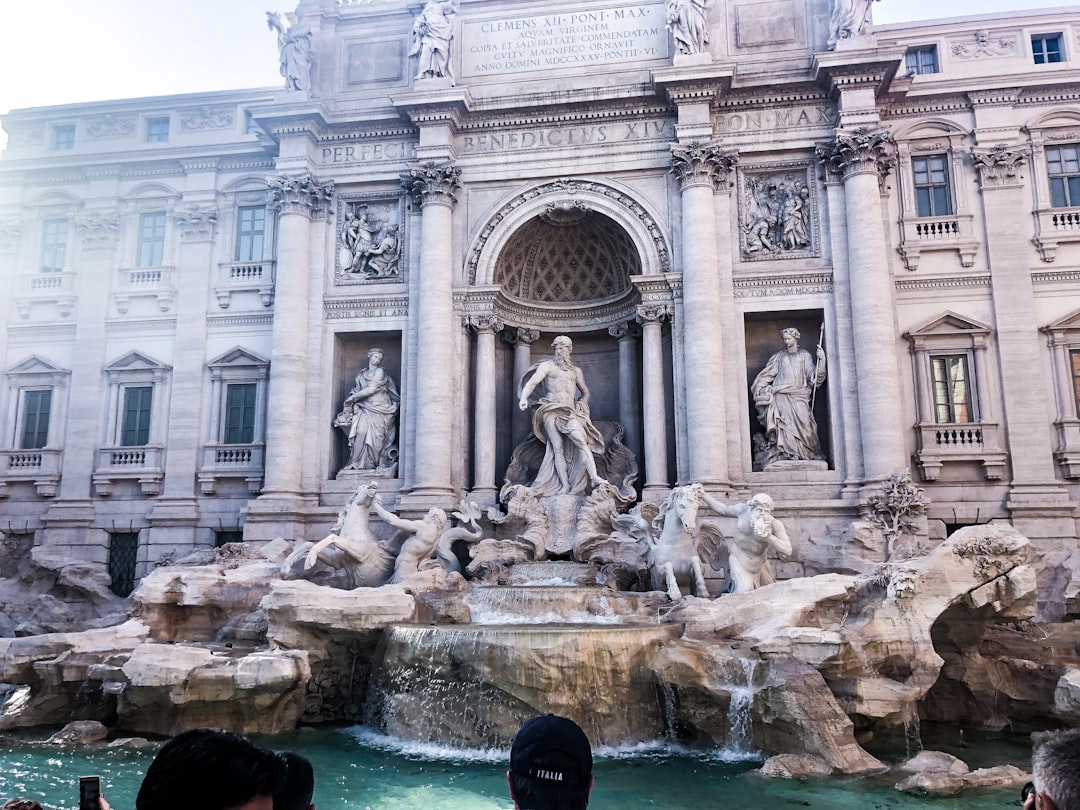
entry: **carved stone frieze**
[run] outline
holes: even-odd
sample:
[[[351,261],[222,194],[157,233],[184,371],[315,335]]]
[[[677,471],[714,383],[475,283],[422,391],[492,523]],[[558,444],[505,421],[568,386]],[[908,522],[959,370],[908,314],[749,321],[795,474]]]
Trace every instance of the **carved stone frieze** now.
[[[636,319],[638,323],[643,324],[662,322],[663,320],[670,319],[674,314],[674,308],[672,303],[651,303],[647,304],[639,305],[636,310]]]
[[[209,129],[219,129],[233,126],[235,119],[235,111],[233,107],[221,107],[201,106],[201,107],[180,111],[180,129],[186,131],[195,131]]]
[[[422,205],[433,203],[452,205],[456,200],[455,193],[460,187],[460,169],[453,164],[430,161],[419,164],[408,164],[409,173],[402,175],[401,183],[413,197],[417,204]]]
[[[111,246],[116,240],[119,227],[119,216],[116,211],[93,214],[84,214],[77,219],[75,224],[82,238],[84,247],[89,248],[102,248]]]
[[[136,127],[136,119],[132,117],[120,117],[113,114],[106,114],[100,118],[90,121],[85,128],[87,137],[93,139],[109,139],[127,137],[134,135]]]
[[[335,285],[363,284],[373,282],[398,282],[402,280],[405,264],[404,251],[405,241],[401,226],[405,219],[404,198],[398,194],[339,197],[337,212],[337,260],[335,274]]]
[[[682,188],[697,185],[708,185],[715,189],[720,188],[726,181],[728,175],[738,160],[738,152],[734,150],[725,150],[717,143],[693,143],[685,145],[677,144],[671,146],[672,156],[672,172],[677,178]]]
[[[615,323],[635,318],[635,305],[625,300],[586,307],[567,307],[533,306],[528,303],[500,297],[498,308],[500,316],[504,321],[513,324],[528,324],[546,332],[563,331],[571,328],[578,329],[592,328],[603,329]]]
[[[951,43],[950,49],[953,57],[962,60],[990,57],[1011,56],[1016,54],[1017,48],[1017,41],[1015,36],[991,36],[987,29],[979,29],[974,32],[972,41]]]
[[[896,162],[896,145],[888,129],[857,128],[850,130],[838,130],[833,141],[817,145],[816,153],[826,170],[845,179],[853,174],[872,172],[878,175],[879,181],[884,181]]]
[[[770,274],[766,276],[739,277],[734,280],[734,298],[754,298],[780,296],[801,296],[817,294],[831,294],[833,290],[833,280],[831,272],[814,272],[810,273],[781,274]]]
[[[973,148],[971,152],[972,161],[979,174],[980,184],[983,189],[990,187],[1010,187],[1019,184],[1017,174],[1024,164],[1025,160],[1031,153],[1031,145],[1024,144],[1016,145],[998,144],[989,149]]]
[[[341,300],[329,300],[324,303],[324,316],[326,320],[348,320],[364,318],[398,318],[407,317],[409,306],[407,294],[400,296],[385,296],[366,298],[353,298]]]
[[[187,241],[197,241],[208,240],[212,238],[214,230],[218,217],[218,208],[211,206],[201,206],[196,205],[176,210],[175,215],[178,224],[181,239]]]
[[[898,279],[895,283],[895,289],[899,291],[975,288],[989,288],[991,284],[990,276],[985,274],[966,276],[926,277],[907,279]]]
[[[283,213],[296,213],[305,214],[314,219],[320,219],[326,217],[334,186],[333,181],[319,181],[309,173],[294,175],[284,173],[267,179],[267,184],[271,191],[273,205]]]
[[[739,223],[741,255],[744,260],[783,259],[819,256],[819,239],[816,208],[817,204],[810,167],[802,165],[769,168],[761,170],[748,168],[741,173],[739,185]]]
[[[12,146],[34,146],[43,144],[45,141],[45,131],[42,125],[18,126],[11,124],[12,129],[8,132],[8,143]]]

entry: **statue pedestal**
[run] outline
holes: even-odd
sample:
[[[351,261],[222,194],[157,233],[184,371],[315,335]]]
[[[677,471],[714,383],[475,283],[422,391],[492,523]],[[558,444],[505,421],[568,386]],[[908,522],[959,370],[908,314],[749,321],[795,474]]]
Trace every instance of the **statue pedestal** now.
[[[335,479],[353,482],[364,482],[370,480],[388,480],[397,478],[397,469],[398,465],[395,464],[388,467],[371,469],[359,469],[348,467],[344,467],[336,474]]]
[[[772,462],[766,465],[763,471],[774,472],[791,471],[828,470],[828,462],[823,460],[810,460],[780,459]]]
[[[711,65],[713,61],[712,55],[707,52],[699,52],[701,53],[689,54],[677,53],[673,56],[672,67],[691,67]]]

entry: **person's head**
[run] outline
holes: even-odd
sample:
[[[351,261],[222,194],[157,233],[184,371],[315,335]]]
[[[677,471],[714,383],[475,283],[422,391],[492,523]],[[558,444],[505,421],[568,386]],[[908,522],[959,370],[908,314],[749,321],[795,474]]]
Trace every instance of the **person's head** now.
[[[384,355],[383,349],[378,348],[373,348],[368,351],[368,355],[369,366],[377,366],[381,365]]]
[[[41,805],[37,801],[26,799],[12,799],[5,802],[0,808],[0,810],[43,810]]]
[[[424,520],[440,528],[445,525],[447,518],[446,512],[440,508],[432,507],[426,514]]]
[[[792,327],[781,330],[781,334],[782,338],[786,346],[791,347],[795,346],[801,335],[798,329]]]
[[[1036,739],[1032,760],[1033,780],[1036,792],[1035,806],[1037,810],[1080,810],[1080,728],[1066,731],[1046,734]]]
[[[583,730],[571,720],[550,713],[528,721],[520,728],[512,744],[509,769],[507,776],[511,796],[517,808],[524,810],[582,810],[587,807],[589,794],[593,785],[591,745]]]
[[[286,779],[282,787],[273,797],[273,810],[312,810],[315,805],[311,802],[314,790],[314,772],[310,761],[295,752],[288,751],[278,754],[286,765],[287,773]]]
[[[202,810],[272,810],[274,794],[280,789],[286,778],[286,764],[277,754],[257,747],[241,735],[210,729],[195,729],[176,736],[164,744],[148,768],[136,798],[135,810],[187,810],[195,805]]]

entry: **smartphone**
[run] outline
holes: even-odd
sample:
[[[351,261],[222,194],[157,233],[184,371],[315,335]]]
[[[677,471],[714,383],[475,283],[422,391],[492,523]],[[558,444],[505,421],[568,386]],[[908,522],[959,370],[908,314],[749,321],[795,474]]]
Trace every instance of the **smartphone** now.
[[[100,776],[81,776],[79,779],[79,810],[100,810]]]

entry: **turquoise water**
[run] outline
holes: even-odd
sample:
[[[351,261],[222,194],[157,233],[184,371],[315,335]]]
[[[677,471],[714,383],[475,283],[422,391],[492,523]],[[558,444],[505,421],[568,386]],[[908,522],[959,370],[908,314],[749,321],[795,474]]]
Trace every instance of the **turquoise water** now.
[[[651,808],[670,810],[704,810],[708,808],[827,808],[835,810],[875,808],[988,810],[1019,805],[1017,790],[979,792],[962,798],[930,799],[902,795],[891,786],[896,776],[881,781],[828,779],[803,782],[765,779],[754,773],[759,761],[735,758],[720,751],[695,751],[663,744],[598,752],[595,770],[596,784],[589,810],[633,810]],[[509,810],[505,779],[508,750],[466,751],[397,741],[358,727],[299,732],[255,739],[258,744],[277,750],[294,749],[312,760],[316,773],[316,804],[320,810]],[[36,745],[0,743],[0,801],[16,797],[36,798],[48,810],[74,810],[77,806],[78,775],[100,773],[104,792],[115,810],[132,809],[141,778],[156,749],[110,749],[60,750]],[[1006,740],[990,747],[953,751],[974,767],[1009,762],[1025,766],[1023,744]],[[197,794],[192,796],[192,808],[199,807]]]

